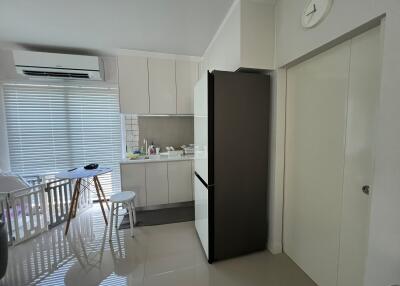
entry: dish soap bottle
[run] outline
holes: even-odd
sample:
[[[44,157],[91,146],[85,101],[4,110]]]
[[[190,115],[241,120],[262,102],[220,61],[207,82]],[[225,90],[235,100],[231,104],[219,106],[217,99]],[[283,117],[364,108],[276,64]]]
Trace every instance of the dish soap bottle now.
[[[152,142],[148,149],[148,154],[150,155],[154,155],[156,152],[154,143]]]

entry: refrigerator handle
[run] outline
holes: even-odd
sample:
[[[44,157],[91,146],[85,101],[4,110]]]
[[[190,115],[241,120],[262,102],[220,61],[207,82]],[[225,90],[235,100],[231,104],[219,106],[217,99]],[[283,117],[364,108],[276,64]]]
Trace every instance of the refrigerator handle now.
[[[213,184],[209,185],[203,180],[199,174],[195,171],[194,173],[195,175],[206,188],[209,189],[207,188],[212,187],[215,185]]]

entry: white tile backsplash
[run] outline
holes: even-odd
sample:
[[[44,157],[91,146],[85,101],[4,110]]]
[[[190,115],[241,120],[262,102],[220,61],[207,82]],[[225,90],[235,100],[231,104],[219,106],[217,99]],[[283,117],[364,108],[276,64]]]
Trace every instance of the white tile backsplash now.
[[[126,143],[127,151],[130,152],[134,151],[139,148],[139,133],[138,120],[138,116],[133,114],[124,114],[125,120],[125,133],[126,139],[125,137]]]
[[[143,146],[143,139],[147,139],[149,143],[153,142],[157,146],[161,147],[161,151],[165,151],[165,146],[171,146],[178,147],[184,144],[190,144],[194,142],[193,135],[193,117],[159,117],[143,116],[139,118],[139,116],[134,114],[123,114],[122,120],[123,126],[123,131],[125,143],[124,151],[131,152],[138,150]]]

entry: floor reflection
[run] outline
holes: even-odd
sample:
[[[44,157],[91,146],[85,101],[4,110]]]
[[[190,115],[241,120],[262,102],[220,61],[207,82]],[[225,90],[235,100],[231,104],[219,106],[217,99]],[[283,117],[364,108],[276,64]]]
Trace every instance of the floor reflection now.
[[[286,255],[273,256],[266,251],[209,265],[206,260],[195,232],[194,223],[190,222],[156,226],[135,228],[134,232],[135,238],[130,237],[129,230],[113,232],[112,241],[108,240],[108,234],[98,205],[92,208],[73,219],[68,236],[63,236],[64,225],[58,226],[40,236],[19,245],[10,248],[9,266],[5,277],[0,281],[0,285],[66,285],[70,286],[81,285],[182,285],[186,286],[229,285],[308,286],[316,286]]]
[[[113,240],[108,242],[107,231],[99,212],[98,205],[93,208],[75,218],[67,236],[63,235],[64,225],[59,226],[40,236],[14,247],[9,247],[9,264],[6,275],[0,282],[0,285],[76,285],[84,283],[84,285],[127,285],[127,275],[133,271],[135,254],[130,259],[127,254],[125,239],[135,239],[124,235],[125,231],[114,232]]]

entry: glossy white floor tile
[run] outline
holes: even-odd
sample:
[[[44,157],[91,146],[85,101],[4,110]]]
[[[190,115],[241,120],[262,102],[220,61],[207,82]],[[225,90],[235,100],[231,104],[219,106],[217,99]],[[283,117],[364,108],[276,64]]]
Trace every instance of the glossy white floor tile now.
[[[72,226],[67,236],[63,235],[64,224],[32,240],[10,248],[8,269],[5,277],[0,281],[0,285],[125,285],[183,285],[188,286],[227,285],[231,286],[242,285],[285,286],[316,286],[286,255],[272,255],[266,251],[208,265],[196,235],[193,222],[156,226],[135,228],[135,238],[130,238],[128,230],[114,232],[110,243],[99,208],[95,206],[73,220]]]

